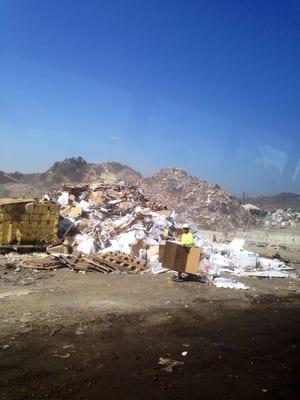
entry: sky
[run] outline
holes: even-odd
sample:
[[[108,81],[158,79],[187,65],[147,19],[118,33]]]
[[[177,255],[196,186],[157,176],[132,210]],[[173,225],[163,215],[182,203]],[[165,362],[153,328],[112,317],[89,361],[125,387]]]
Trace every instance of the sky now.
[[[296,0],[194,0],[87,0],[0,0],[0,171],[40,172],[46,170],[56,161],[73,156],[81,156],[90,162],[116,161],[129,165],[148,176],[163,167],[179,167],[204,180],[217,183],[237,196],[244,192],[250,196],[283,192],[300,192],[300,2]]]

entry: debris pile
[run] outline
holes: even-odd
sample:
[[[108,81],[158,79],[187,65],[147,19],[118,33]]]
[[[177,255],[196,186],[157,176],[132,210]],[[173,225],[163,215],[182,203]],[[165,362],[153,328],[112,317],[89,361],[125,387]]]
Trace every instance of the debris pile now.
[[[255,219],[249,212],[243,208],[238,200],[215,184],[208,183],[190,175],[186,172],[177,168],[163,169],[151,177],[142,180],[142,187],[146,195],[158,203],[165,204],[170,208],[175,210],[182,219],[190,222],[194,222],[199,228],[206,229],[215,229],[225,230],[232,229],[236,227],[244,227],[251,224],[255,224]]]
[[[89,272],[112,273],[142,273],[148,269],[146,260],[141,260],[120,252],[111,252],[106,254],[100,254],[86,255],[81,253],[77,253],[72,255],[58,254],[46,254],[36,253],[29,255],[14,255],[10,254],[0,260],[0,266],[5,267],[0,271],[4,271],[3,274],[7,276],[7,271],[11,271],[18,272],[26,270],[31,270],[35,272],[45,270],[51,271],[63,268],[67,268],[73,271],[82,273]],[[1,273],[0,278],[2,278]]]
[[[233,227],[237,220],[250,222],[253,217],[231,196],[216,186],[191,177],[181,170],[162,170],[146,190],[143,182],[144,193],[140,186],[125,183],[124,181],[112,182],[105,181],[92,184],[66,185],[61,190],[49,192],[38,206],[45,204],[59,210],[58,236],[61,242],[47,247],[47,255],[6,256],[5,268],[21,268],[35,271],[65,268],[81,273],[92,271],[103,273],[138,273],[151,272],[156,275],[170,270],[173,264],[165,262],[163,269],[161,261],[162,240],[177,241],[182,233],[182,225],[177,222],[176,213],[164,205],[174,206],[187,220],[211,227]],[[250,289],[247,285],[228,278],[227,274],[243,277],[268,277],[285,278],[291,276],[289,270],[294,269],[278,259],[267,259],[244,249],[244,240],[236,239],[229,243],[220,243],[203,240],[196,224],[190,224],[190,228],[199,254],[194,267],[195,271],[188,273],[199,275],[203,273],[211,277],[211,282],[218,287],[241,289]],[[279,212],[282,223],[284,211]]]
[[[154,254],[158,253],[158,246],[161,235],[164,229],[175,224],[175,213],[168,210],[163,206],[150,201],[145,197],[138,186],[130,185],[120,182],[116,184],[104,182],[90,185],[65,186],[61,192],[52,193],[47,195],[61,205],[61,217],[59,225],[59,235],[64,241],[62,245],[49,247],[48,252],[53,253],[71,253],[75,250],[82,253],[87,254],[114,252],[120,252],[140,258],[145,258],[145,250],[149,249],[148,254],[151,254],[151,248],[155,247]]]
[[[291,209],[284,210],[282,209],[278,209],[277,211],[268,214],[265,221],[265,226],[269,227],[280,228],[293,227],[297,228],[300,227],[300,213],[295,211]]]
[[[271,258],[261,257],[257,254],[244,249],[244,239],[235,239],[230,243],[214,243],[208,240],[201,241],[201,249],[204,256],[200,264],[200,269],[211,277],[212,282],[215,286],[220,287],[240,289],[249,289],[249,287],[239,282],[223,277],[219,280],[220,275],[233,275],[241,277],[281,278],[291,277],[290,273],[294,268],[285,264],[285,262],[276,258]]]

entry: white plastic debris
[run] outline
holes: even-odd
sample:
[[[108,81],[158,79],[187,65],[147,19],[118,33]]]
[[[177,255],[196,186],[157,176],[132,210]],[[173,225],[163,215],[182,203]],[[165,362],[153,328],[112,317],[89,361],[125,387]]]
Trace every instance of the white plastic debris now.
[[[78,207],[79,207],[83,210],[87,212],[90,211],[91,207],[91,204],[88,202],[84,200],[82,200],[78,203]]]
[[[244,246],[245,242],[245,240],[244,239],[236,238],[234,239],[233,239],[229,246],[232,252],[237,252],[242,250]]]
[[[85,254],[92,254],[96,252],[95,239],[85,234],[81,235],[80,234],[76,236],[76,241],[78,244],[77,250]]]
[[[174,367],[177,366],[179,366],[185,364],[181,361],[173,360],[174,359],[160,357],[159,360],[158,364],[161,365],[163,370],[167,372],[172,372]]]
[[[138,240],[143,240],[145,237],[145,232],[143,230],[139,229],[140,230],[136,230],[135,233],[135,238]]]
[[[263,270],[261,271],[258,270],[254,271],[245,271],[240,273],[240,276],[249,277],[256,277],[275,278],[285,278],[289,277],[289,273],[284,271],[268,270]]]
[[[100,252],[104,253],[112,251],[120,251],[129,254],[131,253],[131,249],[130,245],[136,243],[135,230],[124,233],[123,233],[116,237],[115,239],[111,240],[111,246],[107,248]]]
[[[245,290],[249,289],[249,286],[245,285],[246,284],[227,278],[221,277],[218,277],[214,278],[212,283],[217,287],[220,288],[227,288],[232,289]]]
[[[211,256],[211,255],[214,251],[214,247],[212,242],[210,240],[206,239],[200,244],[201,252],[206,256]]]
[[[162,266],[158,259],[158,255],[153,255],[155,256],[151,256],[149,260],[152,274],[156,274],[155,275],[163,273],[169,271],[169,269],[162,267]]]
[[[209,259],[212,269],[214,268],[217,270],[220,268],[226,268],[226,269],[230,267],[230,261],[225,257],[221,255],[223,254],[212,254]]]
[[[277,270],[281,271],[286,270],[293,270],[293,268],[286,265],[281,261],[277,259],[269,259],[261,257],[260,257],[259,261],[261,267],[266,269],[269,270]]]
[[[67,205],[68,205],[69,201],[69,193],[65,191],[63,192],[62,193],[59,197],[58,196],[57,202],[63,207]]]
[[[256,268],[256,267],[258,263],[258,258],[256,254],[255,253],[241,250],[236,250],[233,256],[233,261],[236,266],[241,267],[247,267]]]

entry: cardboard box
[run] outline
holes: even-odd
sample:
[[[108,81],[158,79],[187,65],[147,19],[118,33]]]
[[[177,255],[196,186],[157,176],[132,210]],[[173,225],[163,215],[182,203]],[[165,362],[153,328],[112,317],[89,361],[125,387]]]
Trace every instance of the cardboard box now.
[[[138,240],[137,242],[131,245],[131,255],[133,255],[135,257],[139,257],[139,251],[142,249],[144,249],[145,245],[143,240]]]
[[[176,271],[192,274],[196,274],[199,272],[200,254],[201,256],[200,248],[196,247],[189,248],[173,242],[166,242],[163,254],[162,262],[162,266]]]
[[[163,258],[165,249],[165,244],[160,244],[159,247],[159,262],[161,263],[163,262]]]

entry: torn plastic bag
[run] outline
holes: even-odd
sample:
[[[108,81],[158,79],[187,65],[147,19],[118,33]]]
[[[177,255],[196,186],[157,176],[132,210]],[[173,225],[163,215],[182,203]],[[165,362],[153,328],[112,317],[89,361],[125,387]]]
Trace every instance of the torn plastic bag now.
[[[258,257],[255,253],[246,251],[238,251],[236,250],[232,258],[235,265],[239,267],[245,268],[248,267],[252,268],[256,268],[256,267],[258,263]]]
[[[258,271],[249,271],[245,272],[245,271],[240,273],[240,276],[250,277],[251,276],[259,277],[272,278],[285,278],[289,277],[289,273],[285,271],[268,270],[264,270],[262,271],[256,270]]]
[[[212,280],[213,285],[219,288],[225,288],[243,290],[248,290],[249,288],[250,287],[244,284],[245,283],[239,282],[228,278],[218,277],[217,277]]]
[[[275,270],[279,271],[288,270],[292,270],[295,269],[286,265],[281,261],[277,259],[269,259],[262,257],[259,258],[259,263],[262,268],[269,270]]]
[[[214,249],[213,244],[210,240],[207,239],[203,241],[200,247],[203,254],[208,257],[212,255]]]
[[[245,240],[240,238],[236,238],[232,240],[232,241],[229,245],[229,247],[233,253],[241,251],[243,249],[245,242]]]
[[[78,203],[78,207],[82,208],[83,211],[87,212],[91,210],[91,204],[88,202],[84,200],[82,200]]]
[[[228,269],[230,266],[230,262],[223,256],[219,254],[212,254],[209,259],[211,267],[211,272],[214,273],[218,273],[220,269],[224,269],[224,268]]]
[[[78,244],[77,248],[78,252],[81,252],[85,254],[92,254],[96,252],[96,245],[95,240],[91,237],[85,234],[81,235],[77,235],[76,237],[76,241]]]
[[[130,232],[123,233],[118,236],[114,239],[109,242],[111,242],[111,246],[110,246],[100,252],[105,253],[111,251],[119,251],[123,252],[127,254],[131,254],[131,249],[130,245],[134,244],[136,241],[135,235],[135,231],[128,231]]]
[[[169,271],[169,269],[162,267],[161,262],[160,264],[158,255],[155,255],[150,257],[149,262],[152,274],[160,274]]]
[[[69,204],[69,193],[67,192],[62,192],[62,194],[58,197],[57,202],[63,207],[64,207]]]
[[[135,232],[135,236],[136,240],[143,240],[145,237],[145,232],[142,230],[136,230]]]

